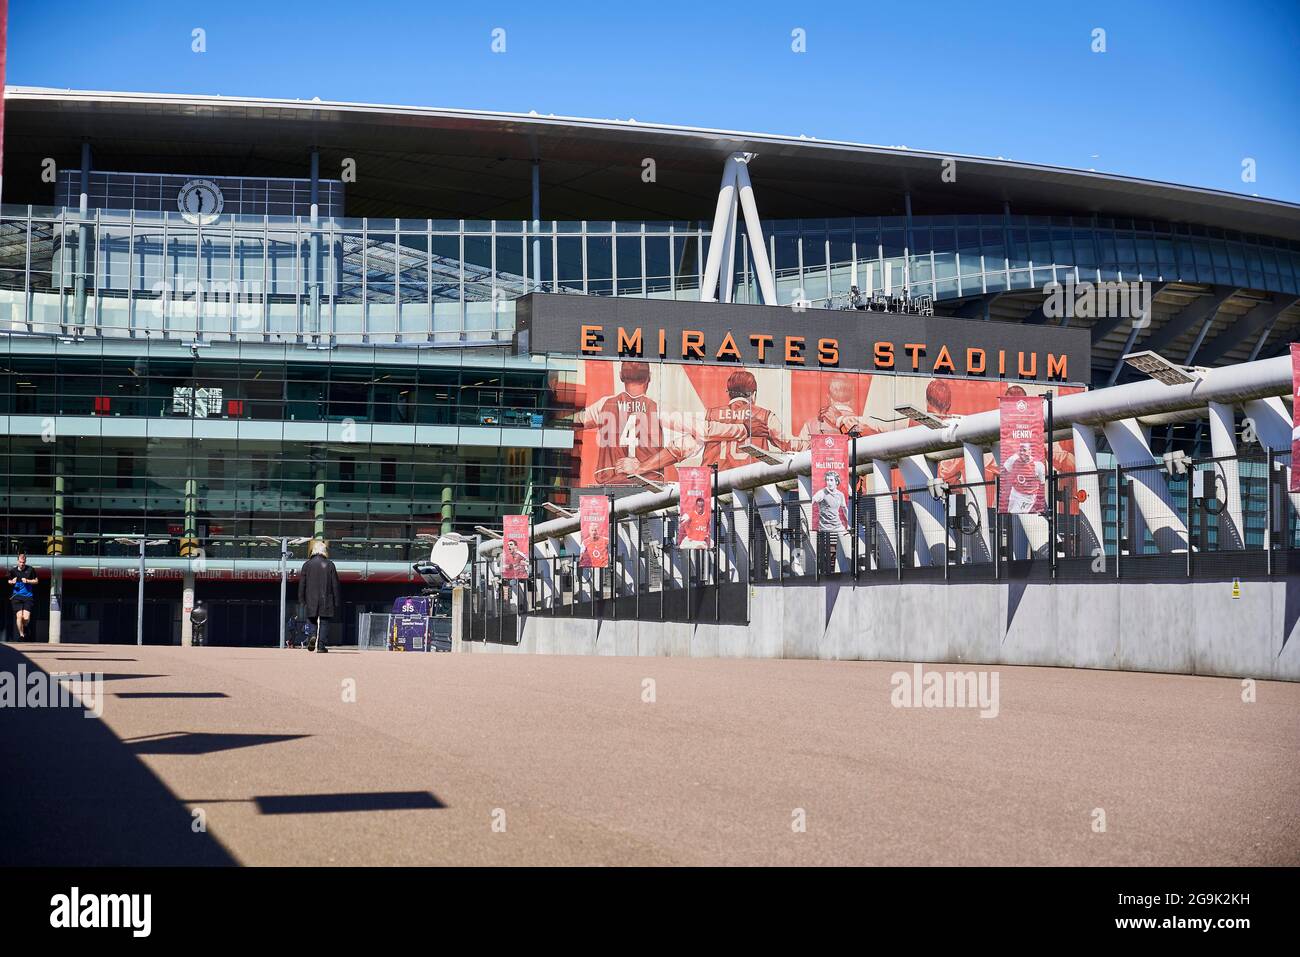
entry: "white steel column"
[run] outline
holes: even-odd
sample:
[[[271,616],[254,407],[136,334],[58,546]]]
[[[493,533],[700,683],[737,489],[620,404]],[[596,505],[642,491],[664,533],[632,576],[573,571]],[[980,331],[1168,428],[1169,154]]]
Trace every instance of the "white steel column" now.
[[[636,572],[633,563],[638,561],[638,536],[635,520],[616,523],[611,512],[611,524],[614,529],[615,552],[617,556],[618,575],[615,588],[615,598],[621,592],[628,594],[634,594]]]
[[[748,506],[750,493],[743,491],[733,491],[730,503],[719,503],[719,541],[723,567],[734,570],[734,581],[748,581],[750,532]]]
[[[1224,510],[1219,516],[1219,549],[1241,549],[1245,547],[1243,512],[1241,494],[1239,464],[1236,460],[1235,406],[1211,401],[1208,405],[1210,426],[1212,455],[1216,458],[1232,457],[1232,461],[1214,462],[1214,474],[1223,480],[1226,501]]]
[[[700,301],[707,302],[717,301],[720,268],[727,243],[728,224],[735,221],[737,167],[739,154],[733,154],[725,162],[719,191],[700,291]]]
[[[1186,527],[1172,499],[1165,474],[1154,459],[1145,430],[1136,419],[1128,418],[1105,423],[1103,430],[1120,466],[1151,465],[1154,466],[1126,473],[1128,480],[1139,485],[1147,493],[1134,495],[1137,508],[1159,551],[1163,553],[1186,551],[1188,543]]]
[[[736,172],[740,204],[744,215],[755,276],[758,281],[764,304],[769,305],[778,305],[774,276],[768,255],[751,183],[747,170],[747,163],[753,159],[755,154],[745,154],[742,160],[736,164]]]
[[[544,606],[553,604],[556,599],[556,590],[555,569],[553,559],[557,551],[558,539],[549,539],[536,543],[533,547],[532,551],[534,566],[533,572],[540,585],[537,592],[538,601]]]
[[[901,459],[898,464],[904,486],[914,489],[910,494],[911,503],[915,513],[918,533],[914,547],[918,566],[942,565],[946,546],[946,515],[942,498],[936,498],[927,490],[920,490],[938,481],[934,464],[922,455],[914,455]]]
[[[1076,489],[1085,496],[1079,504],[1080,515],[1083,520],[1080,524],[1085,539],[1079,552],[1080,556],[1097,554],[1096,549],[1105,547],[1105,534],[1101,509],[1101,491],[1099,477],[1095,474],[1097,470],[1096,433],[1095,427],[1075,424],[1072,428],[1072,432],[1075,460],[1075,471],[1082,473],[1075,478]]]
[[[184,572],[182,582],[182,598],[180,628],[180,644],[185,647],[190,647],[193,643],[193,624],[191,620],[191,614],[195,605],[195,575],[192,566]]]
[[[988,504],[988,488],[979,485],[966,490],[968,501],[967,509],[973,511],[977,519],[979,527],[971,542],[974,553],[971,560],[975,563],[984,563],[992,560],[992,543]],[[969,443],[963,443],[964,480],[968,485],[982,481],[984,473],[985,452],[982,446]]]
[[[796,546],[803,554],[801,569],[803,574],[812,574],[817,564],[817,533],[812,521],[812,507],[811,500],[813,492],[811,475],[798,477],[797,484],[800,500],[798,513],[801,517],[803,534],[798,537]],[[793,568],[793,555],[791,560]]]
[[[735,279],[734,274],[735,252],[738,241],[737,237],[738,229],[737,203],[733,201],[730,206],[723,246],[723,260],[719,274],[719,281],[721,285],[721,300],[726,303],[733,302]],[[714,244],[710,241],[710,248]]]
[[[896,568],[898,564],[897,517],[891,479],[892,473],[892,465],[889,461],[876,459],[871,462],[872,474],[871,493],[875,503],[876,522],[878,527],[877,541],[879,546],[879,555],[878,568]]]
[[[759,580],[777,580],[780,575],[780,563],[782,559],[782,545],[779,533],[780,507],[780,498],[778,490],[773,485],[762,485],[751,490],[754,500],[755,520],[758,524],[757,532],[765,538],[767,559],[764,566],[752,569],[753,577]]]
[[[582,570],[578,566],[578,560],[571,560],[564,564],[571,571],[572,581],[572,600],[576,602],[580,601],[585,593],[587,586],[582,577]],[[564,537],[563,544],[563,552],[568,555],[580,556],[580,535],[577,531]]]
[[[1252,421],[1256,435],[1261,444],[1283,455],[1290,456],[1292,427],[1290,414],[1282,398],[1276,396],[1263,399],[1247,401],[1242,408],[1246,415]],[[1293,508],[1300,515],[1300,493],[1287,493]],[[1286,488],[1290,489],[1291,469],[1297,463],[1293,463],[1286,471]]]

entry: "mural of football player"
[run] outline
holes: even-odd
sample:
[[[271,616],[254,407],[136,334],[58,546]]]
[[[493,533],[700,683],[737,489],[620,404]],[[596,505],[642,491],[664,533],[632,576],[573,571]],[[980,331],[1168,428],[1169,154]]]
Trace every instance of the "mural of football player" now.
[[[659,453],[639,463],[639,474],[651,477],[671,465],[680,464],[702,452],[702,465],[716,465],[722,470],[752,463],[754,458],[739,447],[750,443],[759,448],[777,448],[784,451],[800,451],[808,447],[807,441],[787,434],[778,416],[771,410],[756,404],[757,382],[752,372],[741,370],[732,373],[727,380],[728,404],[707,409],[702,423],[694,426],[682,422],[679,429],[670,430],[663,440],[663,447]]]
[[[879,430],[865,425],[865,419],[855,407],[856,387],[854,377],[845,373],[834,373],[827,376],[824,401],[816,418],[808,420],[801,429],[800,438],[806,440],[813,435],[841,433],[840,422],[856,422],[858,430],[862,435],[876,434]]]
[[[620,364],[619,376],[623,389],[616,394],[604,397],[589,405],[577,414],[575,421],[580,428],[595,429],[597,446],[594,480],[599,484],[618,484],[631,474],[640,474],[652,479],[663,480],[662,469],[647,468],[645,463],[657,457],[663,446],[658,404],[648,394],[651,382],[650,364],[643,361],[627,361]]]
[[[949,382],[942,379],[934,379],[927,385],[926,392],[927,411],[940,418],[945,418],[951,414],[952,404],[952,388]],[[940,481],[951,484],[960,484],[964,477],[964,462],[961,455],[939,461],[937,476]]]
[[[707,409],[705,421],[725,425],[743,425],[747,431],[747,440],[728,440],[714,437],[705,439],[703,465],[717,464],[720,471],[753,463],[753,457],[740,449],[739,445],[750,444],[761,449],[775,448],[787,452],[797,452],[808,448],[808,440],[787,434],[776,412],[756,403],[758,387],[756,379],[752,372],[740,369],[728,377],[726,387],[728,398],[727,404]]]

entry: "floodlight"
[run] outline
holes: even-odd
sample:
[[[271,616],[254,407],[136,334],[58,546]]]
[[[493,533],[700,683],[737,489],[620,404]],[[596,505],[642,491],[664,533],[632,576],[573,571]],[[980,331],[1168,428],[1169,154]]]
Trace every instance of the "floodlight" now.
[[[474,526],[475,531],[484,536],[491,539],[500,539],[503,537],[501,533],[497,531],[481,525]]]
[[[781,465],[785,463],[785,460],[766,449],[760,448],[750,443],[738,445],[738,451],[746,454],[767,464],[774,465]]]
[[[937,430],[943,429],[946,425],[944,418],[929,412],[920,410],[910,405],[902,405],[895,407],[894,411],[911,420],[914,424],[923,425],[930,429]]]
[[[541,507],[549,513],[559,517],[568,518],[574,517],[576,513],[573,511],[562,507],[550,502],[543,502]]]
[[[634,483],[652,492],[659,492],[664,490],[664,486],[649,479],[643,476],[634,474],[628,477]]]
[[[1194,383],[1201,378],[1193,372],[1197,370],[1175,364],[1150,349],[1140,352],[1123,355],[1123,361],[1133,368],[1166,385],[1177,385]]]

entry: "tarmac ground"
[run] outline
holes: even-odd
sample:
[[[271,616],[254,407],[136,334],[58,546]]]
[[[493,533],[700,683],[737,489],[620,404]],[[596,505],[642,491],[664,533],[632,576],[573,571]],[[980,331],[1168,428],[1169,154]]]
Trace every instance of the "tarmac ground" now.
[[[925,665],[922,673],[968,670],[997,678],[995,707],[900,707],[901,672],[916,677],[912,663],[438,654],[153,646],[0,644],[0,671],[102,673],[102,717],[87,717],[83,708],[0,706],[0,864],[480,865],[811,864],[910,865],[1300,865],[1300,684],[1260,681],[1248,702],[1240,679],[1024,667]]]

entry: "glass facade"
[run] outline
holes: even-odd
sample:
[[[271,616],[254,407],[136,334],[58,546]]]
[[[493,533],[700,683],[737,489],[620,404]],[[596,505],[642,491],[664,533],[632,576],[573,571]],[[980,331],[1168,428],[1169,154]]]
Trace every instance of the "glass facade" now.
[[[502,514],[548,498],[566,481],[571,434],[556,422],[547,378],[565,365],[508,358],[503,351],[371,348],[309,349],[303,346],[228,344],[196,349],[165,343],[68,342],[7,337],[0,360],[0,411],[7,425],[0,504],[5,550],[88,560],[136,556],[139,546],[115,538],[142,534],[168,541],[150,548],[151,557],[193,558],[198,548],[205,559],[278,559],[279,546],[263,538],[326,536],[337,561],[402,567],[427,556],[428,537],[453,530],[472,535],[474,525],[498,526]]]
[[[514,327],[514,300],[530,291],[697,300],[709,230],[700,223],[517,221],[322,219],[315,229],[306,217],[223,215],[211,223],[192,224],[176,212],[94,210],[82,221],[74,208],[4,207],[0,220],[0,330],[140,338],[307,342],[470,344],[508,341]],[[1282,293],[1300,293],[1300,243],[1191,225],[1096,217],[1036,217],[996,214],[770,221],[764,224],[780,300],[832,304],[856,285],[864,291],[906,291],[943,300],[1001,291],[1039,289],[1051,282],[1143,279],[1221,284]],[[733,298],[738,302],[760,302],[744,235],[737,244]]]

